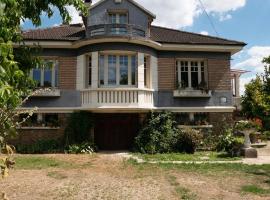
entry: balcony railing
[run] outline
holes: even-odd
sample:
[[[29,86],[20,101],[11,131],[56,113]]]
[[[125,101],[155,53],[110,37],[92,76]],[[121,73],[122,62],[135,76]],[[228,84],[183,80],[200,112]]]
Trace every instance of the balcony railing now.
[[[100,25],[96,25],[88,27],[87,34],[89,37],[106,36],[118,36],[137,37],[146,37],[146,31],[141,27],[137,25],[125,24],[102,24]]]
[[[153,91],[151,90],[145,89],[129,88],[125,89],[111,88],[99,88],[97,89],[88,89],[81,91],[82,106],[86,108],[100,108],[104,107],[131,108],[149,108],[149,109],[153,108]]]

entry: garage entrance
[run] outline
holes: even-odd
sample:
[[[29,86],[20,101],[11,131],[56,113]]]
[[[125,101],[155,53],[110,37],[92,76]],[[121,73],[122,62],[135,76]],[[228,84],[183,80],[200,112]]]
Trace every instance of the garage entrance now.
[[[131,148],[132,148],[133,143],[136,136],[138,132],[139,125],[139,121],[138,114],[97,114],[96,116],[95,131],[95,142],[100,150],[127,150]]]

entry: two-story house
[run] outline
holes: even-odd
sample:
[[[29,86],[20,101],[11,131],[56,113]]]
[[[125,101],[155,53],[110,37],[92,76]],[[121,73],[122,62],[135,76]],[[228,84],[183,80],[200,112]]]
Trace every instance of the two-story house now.
[[[75,111],[87,111],[93,113],[96,125],[93,134],[96,142],[100,149],[126,149],[130,147],[137,133],[139,125],[149,111],[159,112],[165,110],[177,113],[178,124],[217,125],[222,119],[230,120],[234,111],[230,67],[231,56],[241,50],[246,43],[176,30],[152,25],[156,15],[132,0],[102,0],[88,8],[90,15],[83,18],[84,24],[64,25],[44,29],[30,30],[23,33],[25,44],[30,45],[39,44],[43,49],[41,56],[46,60],[44,68],[37,68],[32,71],[31,76],[38,82],[38,86],[52,88],[52,91],[34,96],[23,108],[38,107],[36,118],[32,121],[37,121],[39,125],[24,127],[20,136],[20,141],[26,143],[43,138],[47,139],[58,138],[62,136],[66,118],[71,113]]]

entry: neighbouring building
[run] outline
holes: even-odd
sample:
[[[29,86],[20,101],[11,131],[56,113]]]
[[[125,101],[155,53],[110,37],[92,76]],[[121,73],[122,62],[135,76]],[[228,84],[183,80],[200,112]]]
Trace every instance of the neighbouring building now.
[[[176,112],[178,123],[184,125],[216,125],[225,118],[230,122],[234,109],[235,111],[231,75],[230,61],[232,55],[240,51],[246,44],[241,42],[151,25],[157,16],[148,10],[132,0],[102,0],[88,8],[90,9],[89,16],[83,18],[84,24],[63,25],[51,28],[31,30],[23,32],[24,42],[29,45],[39,44],[43,49],[41,56],[46,60],[43,68],[32,69],[31,75],[37,82],[39,87],[52,88],[51,92],[45,92],[30,99],[22,109],[38,107],[37,113],[30,124],[22,128],[19,140],[22,143],[29,143],[41,139],[56,139],[62,137],[67,116],[74,111],[87,111],[93,113],[96,123],[93,133],[96,142],[100,149],[126,149],[131,147],[133,140],[137,133],[139,125],[149,111],[159,112],[164,110]]]

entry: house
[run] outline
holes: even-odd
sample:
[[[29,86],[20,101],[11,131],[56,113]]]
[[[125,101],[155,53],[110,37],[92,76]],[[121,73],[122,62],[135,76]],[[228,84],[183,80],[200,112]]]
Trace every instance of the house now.
[[[216,127],[223,119],[230,121],[234,110],[233,101],[230,66],[231,56],[240,51],[246,44],[241,42],[203,35],[151,25],[157,16],[133,0],[102,0],[88,8],[90,12],[88,17],[83,17],[84,24],[63,25],[50,28],[25,31],[23,35],[26,45],[32,45],[39,44],[43,49],[41,56],[46,60],[43,68],[34,69],[31,74],[40,87],[52,88],[51,91],[38,94],[25,104],[22,109],[38,107],[37,114],[30,125],[21,129],[20,142],[25,143],[33,142],[39,139],[56,139],[62,136],[67,117],[74,111],[87,111],[93,113],[96,123],[92,133],[100,149],[126,149],[130,147],[141,123],[149,111],[159,112],[165,110],[177,113],[178,124],[212,125]]]

